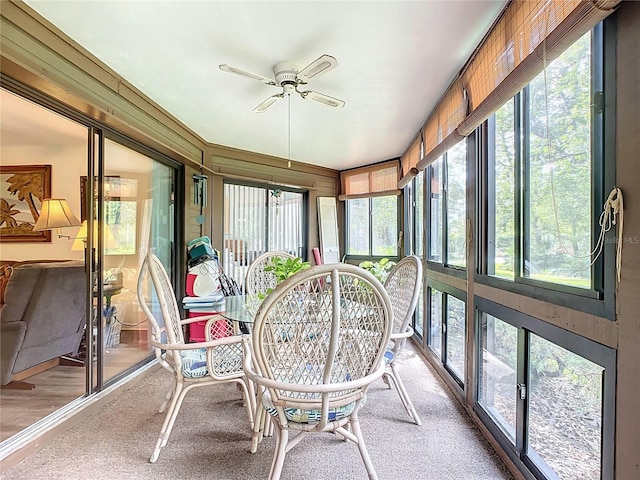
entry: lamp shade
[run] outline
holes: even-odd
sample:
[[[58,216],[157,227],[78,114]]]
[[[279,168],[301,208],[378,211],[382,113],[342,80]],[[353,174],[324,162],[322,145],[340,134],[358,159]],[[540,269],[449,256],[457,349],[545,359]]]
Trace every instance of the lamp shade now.
[[[34,231],[49,230],[56,228],[61,228],[81,225],[80,221],[73,213],[66,200],[59,198],[52,198],[48,199],[44,199],[42,203],[40,215],[33,228]]]
[[[87,237],[87,220],[84,220],[78,233],[73,242],[71,249],[74,251],[79,251],[84,250]],[[118,244],[108,225],[105,224],[103,229],[104,233],[104,245],[105,249],[111,249],[116,248]],[[98,222],[94,222],[94,238],[97,238],[98,234]]]

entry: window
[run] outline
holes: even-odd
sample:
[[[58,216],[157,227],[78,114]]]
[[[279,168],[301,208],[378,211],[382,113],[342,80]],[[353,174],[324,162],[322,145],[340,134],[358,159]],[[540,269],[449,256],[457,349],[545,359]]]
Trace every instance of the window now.
[[[137,179],[113,177],[105,177],[104,194],[105,223],[108,229],[105,245],[105,254],[110,255],[136,254],[137,193]],[[111,143],[107,141],[106,146],[108,155]],[[113,237],[113,241],[109,242],[109,232]]]
[[[517,367],[518,333],[517,328],[489,314],[483,314],[480,323],[480,341],[481,349],[479,367],[478,402],[511,442],[515,444],[516,412],[516,394],[517,380],[516,375]]]
[[[405,252],[416,255],[422,258],[424,241],[423,237],[424,233],[424,171],[421,171],[405,188],[405,212],[406,216],[405,223]],[[418,337],[421,339],[425,338],[424,331],[424,289],[421,290],[412,325]]]
[[[591,48],[601,43],[601,28],[583,36],[556,59],[518,94],[495,113],[488,121],[486,211],[483,222],[486,254],[484,261],[485,273],[492,277],[589,296],[588,291],[597,292],[603,281],[596,274],[601,268],[598,263],[592,268],[590,254],[598,234],[595,209],[601,206],[603,169],[601,147],[602,142],[601,113],[597,100],[601,93],[601,48]]]
[[[615,350],[596,343],[562,329],[484,299],[476,298],[479,339],[477,404],[480,417],[515,461],[524,463],[538,478],[577,480],[588,478],[613,478],[613,448],[615,372]]]
[[[578,480],[586,478],[601,478],[601,444],[603,385],[604,370],[602,366],[559,346],[537,335],[529,334],[529,367],[526,374],[529,380],[528,405],[529,416],[527,453],[541,470],[551,469],[560,473],[563,479]],[[566,454],[558,455],[558,445],[562,445],[569,450]],[[555,419],[551,422],[549,416],[551,403],[554,407],[553,415]]]
[[[398,246],[397,241],[399,228],[398,219],[398,196],[394,195],[346,200],[346,209],[347,255],[371,257],[398,257]]]
[[[442,292],[432,288],[428,288],[429,307],[428,316],[429,320],[427,344],[436,356],[441,359],[442,357],[442,342],[443,320],[443,299],[444,295]]]
[[[489,161],[491,168],[490,179],[492,183],[489,189],[491,196],[487,223],[490,238],[488,242],[488,273],[502,278],[513,279],[515,275],[515,210],[516,206],[515,183],[515,147],[516,147],[514,130],[515,120],[515,104],[512,100],[497,111],[492,120],[491,136],[489,143],[494,146],[490,151]]]
[[[429,309],[428,314],[428,329],[427,344],[429,348],[439,359],[460,386],[464,386],[465,370],[466,316],[466,305],[464,301],[464,292],[435,281],[429,281],[427,291]]]
[[[429,224],[428,261],[458,268],[466,268],[466,208],[467,174],[466,164],[467,154],[467,140],[458,143],[427,168],[429,207]]]
[[[225,272],[233,277],[239,285],[243,284],[247,268],[258,255],[267,251],[284,251],[306,259],[304,230],[306,230],[306,196],[304,192],[291,189],[243,185],[225,182],[224,229],[225,240],[223,262]]]
[[[460,381],[464,380],[466,326],[465,311],[465,302],[451,295],[447,295],[446,300],[446,332],[445,336],[446,350],[446,355],[445,364]]]
[[[423,241],[424,227],[424,173],[420,173],[414,180],[414,220],[414,254],[422,257],[423,253],[423,247],[424,239]]]
[[[134,178],[129,178],[118,175],[106,175],[103,184],[105,231],[105,255],[131,255],[136,254],[137,236],[138,180]],[[83,243],[87,236],[87,220],[85,211],[88,176],[80,176],[80,195],[81,199],[80,218],[83,222],[82,226],[73,245],[71,250],[84,250]],[[110,140],[105,140],[106,155],[124,155],[126,148]],[[98,198],[98,188],[97,181],[94,185],[94,203]],[[97,225],[96,223],[94,235],[97,235]]]
[[[428,260],[435,262],[442,262],[442,247],[443,225],[443,174],[442,174],[444,159],[441,157],[427,169],[429,181],[429,214],[429,229],[430,235],[428,244],[429,246],[429,251]]]

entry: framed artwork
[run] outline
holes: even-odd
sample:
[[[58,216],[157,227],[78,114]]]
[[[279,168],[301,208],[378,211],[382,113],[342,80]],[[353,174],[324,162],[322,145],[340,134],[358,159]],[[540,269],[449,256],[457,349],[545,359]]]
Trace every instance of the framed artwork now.
[[[39,217],[42,200],[51,196],[51,165],[1,165],[0,170],[0,242],[51,242],[51,231],[33,231],[34,226]]]

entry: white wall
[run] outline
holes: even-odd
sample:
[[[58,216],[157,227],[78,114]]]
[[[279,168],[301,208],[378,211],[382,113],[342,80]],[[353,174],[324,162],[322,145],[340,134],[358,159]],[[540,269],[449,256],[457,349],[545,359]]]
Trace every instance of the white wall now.
[[[43,146],[0,146],[0,156],[2,165],[52,165],[51,174],[51,198],[59,197],[67,199],[69,206],[79,219],[80,217],[80,177],[86,175],[86,167],[87,149],[86,145],[74,145],[68,146],[59,145]],[[0,260],[83,259],[83,251],[71,251],[72,240],[64,239],[59,239],[53,230],[51,243],[40,242],[34,243],[19,242],[13,243],[0,243]],[[62,229],[61,234],[75,236],[80,227]]]

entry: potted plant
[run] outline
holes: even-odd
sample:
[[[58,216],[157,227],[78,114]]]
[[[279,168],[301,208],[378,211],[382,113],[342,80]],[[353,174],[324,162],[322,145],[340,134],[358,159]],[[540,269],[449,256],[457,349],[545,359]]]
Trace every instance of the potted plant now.
[[[396,262],[392,261],[387,258],[383,258],[376,262],[367,260],[360,263],[359,266],[373,274],[381,283],[384,283],[391,269],[395,266]]]
[[[297,257],[293,258],[273,257],[268,265],[265,266],[264,271],[266,272],[270,272],[276,277],[276,285],[280,283],[295,274],[310,267],[310,263],[305,261]],[[257,293],[259,298],[263,299],[274,290],[272,288],[268,288],[266,292]]]
[[[269,265],[266,266],[264,270],[267,272],[272,272],[276,278],[277,284],[278,284],[295,274],[310,267],[310,263],[302,261],[299,257],[291,258],[277,257],[273,257]]]

